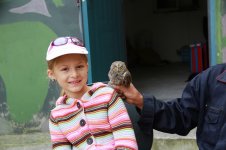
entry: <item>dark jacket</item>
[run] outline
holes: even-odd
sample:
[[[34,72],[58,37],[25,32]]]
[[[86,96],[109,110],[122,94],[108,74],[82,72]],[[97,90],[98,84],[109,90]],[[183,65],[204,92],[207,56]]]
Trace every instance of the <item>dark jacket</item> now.
[[[139,124],[142,130],[149,134],[152,134],[154,129],[164,132],[171,133],[175,133],[181,135],[187,135],[193,128],[197,127],[197,143],[200,150],[225,150],[226,148],[226,84],[226,64],[221,64],[209,68],[198,75],[187,84],[181,96],[183,97],[172,100],[165,102],[158,100],[153,96],[144,95],[144,106],[141,112],[141,117],[139,121]]]

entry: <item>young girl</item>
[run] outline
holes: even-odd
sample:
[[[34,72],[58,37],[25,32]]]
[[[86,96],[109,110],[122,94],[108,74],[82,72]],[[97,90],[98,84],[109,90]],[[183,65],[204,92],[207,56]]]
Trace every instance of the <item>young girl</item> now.
[[[138,150],[137,145],[132,125],[124,104],[122,100],[113,89],[102,83],[96,83],[91,86],[87,86],[88,72],[88,63],[87,56],[88,52],[79,39],[74,37],[60,37],[50,43],[47,53],[46,59],[48,64],[48,71],[47,69],[48,77],[52,80],[56,80],[63,92],[56,102],[56,107],[50,112],[49,126],[52,144],[52,148],[56,150],[131,150]]]

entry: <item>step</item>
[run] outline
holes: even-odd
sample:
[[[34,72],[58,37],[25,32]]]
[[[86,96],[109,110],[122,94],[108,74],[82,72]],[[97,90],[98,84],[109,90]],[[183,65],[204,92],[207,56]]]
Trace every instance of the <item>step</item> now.
[[[39,133],[33,133],[17,135],[1,135],[0,138],[0,144],[1,150],[51,150],[50,138],[49,133],[43,133],[37,132]],[[168,134],[157,131],[154,130],[154,139],[153,143],[152,150],[182,150],[180,149],[187,150],[198,150],[196,143],[195,136],[195,130],[193,130],[186,136],[180,136],[173,134]]]
[[[29,134],[11,135],[1,135],[0,138],[0,144],[1,150],[51,150],[50,138],[49,133],[31,133]]]
[[[152,150],[182,150],[180,149],[187,150],[198,150],[197,144],[196,141],[196,129],[193,129],[188,135],[184,136],[180,136],[176,134],[169,134],[161,132],[154,130],[154,138],[152,148]]]

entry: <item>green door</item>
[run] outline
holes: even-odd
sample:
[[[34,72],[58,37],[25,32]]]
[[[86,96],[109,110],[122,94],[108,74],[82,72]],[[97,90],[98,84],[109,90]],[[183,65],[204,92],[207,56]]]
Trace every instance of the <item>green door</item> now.
[[[116,60],[120,60],[125,61],[126,59],[125,39],[124,32],[123,19],[122,6],[123,0],[82,0],[82,6],[84,34],[84,38],[86,46],[89,51],[89,64],[90,68],[89,77],[89,82],[105,81],[109,80],[107,75],[110,66],[112,62]]]
[[[124,30],[122,9],[123,5],[123,0],[83,0],[82,3],[83,28],[84,38],[86,46],[89,51],[89,64],[91,72],[89,72],[89,82],[106,81],[108,80],[108,76],[107,76],[110,66],[113,61],[118,60],[126,61],[126,51]],[[150,150],[152,142],[152,135],[145,135],[140,129],[137,123],[139,119],[139,115],[138,115],[134,106],[125,103],[126,106],[133,125],[138,145],[139,150]]]

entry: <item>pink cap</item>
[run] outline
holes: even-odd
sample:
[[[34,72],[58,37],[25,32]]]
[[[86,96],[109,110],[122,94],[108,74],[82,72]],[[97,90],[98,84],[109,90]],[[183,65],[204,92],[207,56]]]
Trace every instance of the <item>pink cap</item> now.
[[[48,61],[60,56],[68,54],[88,54],[88,53],[87,49],[83,46],[83,42],[77,38],[75,37],[60,37],[51,42],[48,48],[46,56],[46,60]]]

